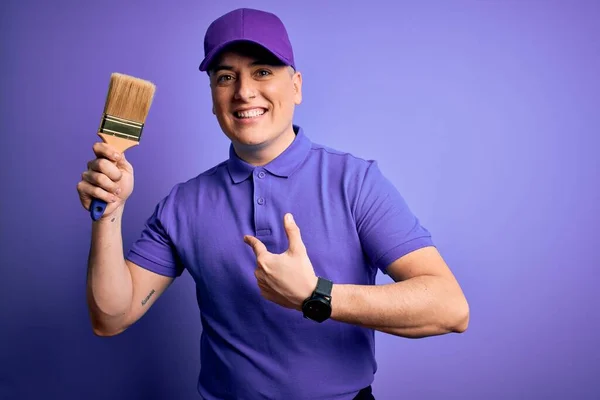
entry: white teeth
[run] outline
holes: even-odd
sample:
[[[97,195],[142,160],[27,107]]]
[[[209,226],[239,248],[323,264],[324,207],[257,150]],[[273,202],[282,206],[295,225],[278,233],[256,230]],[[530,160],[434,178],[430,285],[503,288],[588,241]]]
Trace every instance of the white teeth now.
[[[236,112],[236,116],[240,118],[252,118],[257,117],[264,114],[266,110],[262,109],[254,109],[252,110],[240,112]]]

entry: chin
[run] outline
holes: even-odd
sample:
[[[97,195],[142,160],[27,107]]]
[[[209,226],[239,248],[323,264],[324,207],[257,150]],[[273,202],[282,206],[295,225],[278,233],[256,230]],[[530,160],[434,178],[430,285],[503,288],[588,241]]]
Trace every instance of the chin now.
[[[243,145],[250,146],[257,146],[274,139],[277,135],[273,131],[273,127],[267,128],[264,123],[253,126],[235,126],[238,124],[233,124],[228,126],[226,131],[229,138]]]
[[[229,138],[233,141],[245,146],[259,146],[274,138],[263,130],[257,129],[243,129],[241,130],[234,130],[230,131]]]

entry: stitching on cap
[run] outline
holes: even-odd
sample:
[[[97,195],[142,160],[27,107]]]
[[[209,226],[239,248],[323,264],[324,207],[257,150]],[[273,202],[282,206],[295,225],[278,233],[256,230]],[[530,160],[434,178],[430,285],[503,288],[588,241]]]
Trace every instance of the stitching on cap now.
[[[241,19],[242,33],[242,37],[245,37],[245,31],[244,20],[244,16],[245,10],[242,10],[241,15]]]

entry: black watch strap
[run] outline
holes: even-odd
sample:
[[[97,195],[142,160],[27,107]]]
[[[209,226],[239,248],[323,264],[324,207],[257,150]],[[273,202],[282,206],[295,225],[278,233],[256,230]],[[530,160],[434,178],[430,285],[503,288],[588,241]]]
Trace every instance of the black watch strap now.
[[[324,278],[318,276],[318,280],[316,288],[314,293],[325,297],[329,299],[331,296],[333,282]]]

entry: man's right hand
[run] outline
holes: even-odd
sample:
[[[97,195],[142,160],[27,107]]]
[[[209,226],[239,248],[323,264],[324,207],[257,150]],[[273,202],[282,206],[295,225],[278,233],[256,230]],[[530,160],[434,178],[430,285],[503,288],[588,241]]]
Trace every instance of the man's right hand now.
[[[114,147],[102,142],[96,142],[93,147],[96,158],[88,162],[88,168],[82,175],[81,181],[77,184],[77,188],[81,203],[85,209],[89,211],[92,199],[96,198],[107,202],[107,206],[101,219],[107,218],[118,209],[122,209],[125,202],[132,192],[134,184],[133,171],[133,167],[125,158],[124,154],[117,151]]]

